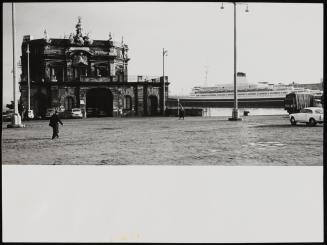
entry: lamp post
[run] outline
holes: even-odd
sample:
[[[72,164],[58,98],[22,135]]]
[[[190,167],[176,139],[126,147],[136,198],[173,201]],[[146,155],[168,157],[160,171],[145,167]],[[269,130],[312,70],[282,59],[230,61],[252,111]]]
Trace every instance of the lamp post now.
[[[27,93],[28,101],[28,114],[30,110],[30,66],[29,62],[30,62],[29,58],[30,58],[29,56],[30,52],[29,47],[29,43],[27,43],[27,52],[26,50],[27,56],[27,75],[28,89]]]
[[[7,126],[9,128],[20,128],[26,126],[21,123],[21,118],[18,112],[18,104],[16,98],[16,71],[15,52],[15,10],[14,3],[12,3],[12,27],[13,47],[13,92],[14,108],[14,112],[12,116],[12,120],[10,125],[9,123]]]
[[[236,5],[238,4],[242,4],[244,3],[236,2],[232,2],[234,6],[234,107],[232,113],[232,117],[228,119],[231,121],[238,121],[243,119],[239,117],[238,112],[238,105],[237,90],[237,86],[236,82],[237,78],[237,41],[236,17]],[[247,3],[246,6],[247,6],[245,12],[249,12]],[[224,9],[223,3],[222,2],[221,9]]]
[[[122,70],[123,76],[123,81],[121,82],[125,82],[125,54],[124,41],[122,36],[121,47],[122,45],[122,58],[123,66]]]
[[[163,115],[165,115],[166,108],[165,91],[165,71],[164,67],[165,69],[164,63],[165,65],[164,61],[164,57],[167,56],[168,52],[167,54],[168,51],[163,48],[163,53],[162,51],[163,59]]]
[[[34,113],[32,109],[31,111],[30,104],[30,58],[29,53],[30,55],[29,43],[27,43],[27,51],[26,49],[27,57],[27,75],[28,89],[27,94],[28,100],[27,117],[27,119],[33,119],[34,117]]]

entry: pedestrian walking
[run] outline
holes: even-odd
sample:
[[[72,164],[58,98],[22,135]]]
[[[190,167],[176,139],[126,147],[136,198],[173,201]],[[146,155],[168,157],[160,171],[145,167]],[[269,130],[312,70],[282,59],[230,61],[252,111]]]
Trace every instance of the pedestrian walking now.
[[[179,119],[183,119],[184,121],[184,109],[181,104],[179,104],[180,108],[179,113]]]
[[[58,115],[58,113],[56,110],[55,113],[51,116],[49,124],[49,127],[50,125],[53,129],[52,141],[55,138],[59,138],[59,122],[63,127],[63,124]]]

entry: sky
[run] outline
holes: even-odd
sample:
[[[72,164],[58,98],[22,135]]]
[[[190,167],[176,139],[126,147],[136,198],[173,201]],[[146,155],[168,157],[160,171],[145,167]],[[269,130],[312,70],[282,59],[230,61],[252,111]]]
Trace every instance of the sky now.
[[[129,48],[129,75],[154,75],[161,76],[163,72],[162,48],[168,49],[168,54],[165,58],[165,73],[169,78],[169,95],[188,94],[194,86],[214,85],[232,82],[234,65],[233,52],[233,28],[234,24],[233,5],[229,3],[224,3],[224,10],[220,9],[221,3],[215,2],[189,2],[172,3],[129,2],[99,3],[76,2],[72,3],[15,3],[16,45],[16,63],[21,54],[20,48],[24,35],[30,35],[35,39],[42,38],[45,28],[50,38],[60,38],[73,32],[79,16],[81,16],[84,31],[89,32],[92,39],[97,40],[107,40],[110,31],[115,41],[121,41],[122,35]],[[273,83],[290,83],[294,81],[300,83],[319,83],[323,76],[323,5],[318,3],[313,4],[305,3],[248,3],[249,13],[245,12],[246,6],[242,4],[237,5],[237,71],[246,73],[247,80],[251,83],[266,81]],[[12,36],[11,3],[3,3],[3,105],[10,102],[13,98],[12,51]],[[20,71],[16,71],[19,79]]]

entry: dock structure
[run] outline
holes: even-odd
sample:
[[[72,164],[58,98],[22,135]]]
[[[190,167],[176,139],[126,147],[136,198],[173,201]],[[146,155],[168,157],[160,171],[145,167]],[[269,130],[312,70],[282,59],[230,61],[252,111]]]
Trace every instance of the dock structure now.
[[[177,104],[178,98],[181,104],[182,103],[184,107],[195,108],[224,108],[228,107],[233,108],[233,99],[209,98],[185,96],[180,97],[174,96],[168,98],[167,103],[167,108],[174,108]],[[266,99],[260,98],[239,98],[238,102],[240,107],[247,108],[284,108],[284,98],[264,98]]]

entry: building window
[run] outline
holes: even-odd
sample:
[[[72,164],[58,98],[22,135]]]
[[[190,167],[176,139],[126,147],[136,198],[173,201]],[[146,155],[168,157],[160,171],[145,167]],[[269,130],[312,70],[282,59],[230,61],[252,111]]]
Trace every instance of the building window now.
[[[124,109],[127,110],[131,110],[132,108],[132,100],[131,96],[127,95],[126,97],[125,95],[124,102]]]
[[[53,66],[55,67],[50,67],[50,80],[53,82],[63,82],[64,80],[64,68],[60,66]]]
[[[75,79],[78,80],[79,80],[81,76],[87,76],[87,67],[75,67],[73,70],[73,74]]]
[[[78,68],[74,68],[73,70],[74,78],[77,79],[78,79],[79,75],[78,74]]]
[[[51,82],[57,82],[56,74],[55,69],[56,68],[52,67],[50,69],[50,78]]]
[[[87,71],[86,67],[81,67],[80,70],[80,75],[85,76],[87,76]]]
[[[96,72],[97,76],[105,77],[110,75],[108,73],[108,68],[105,66],[100,66],[96,67]]]

